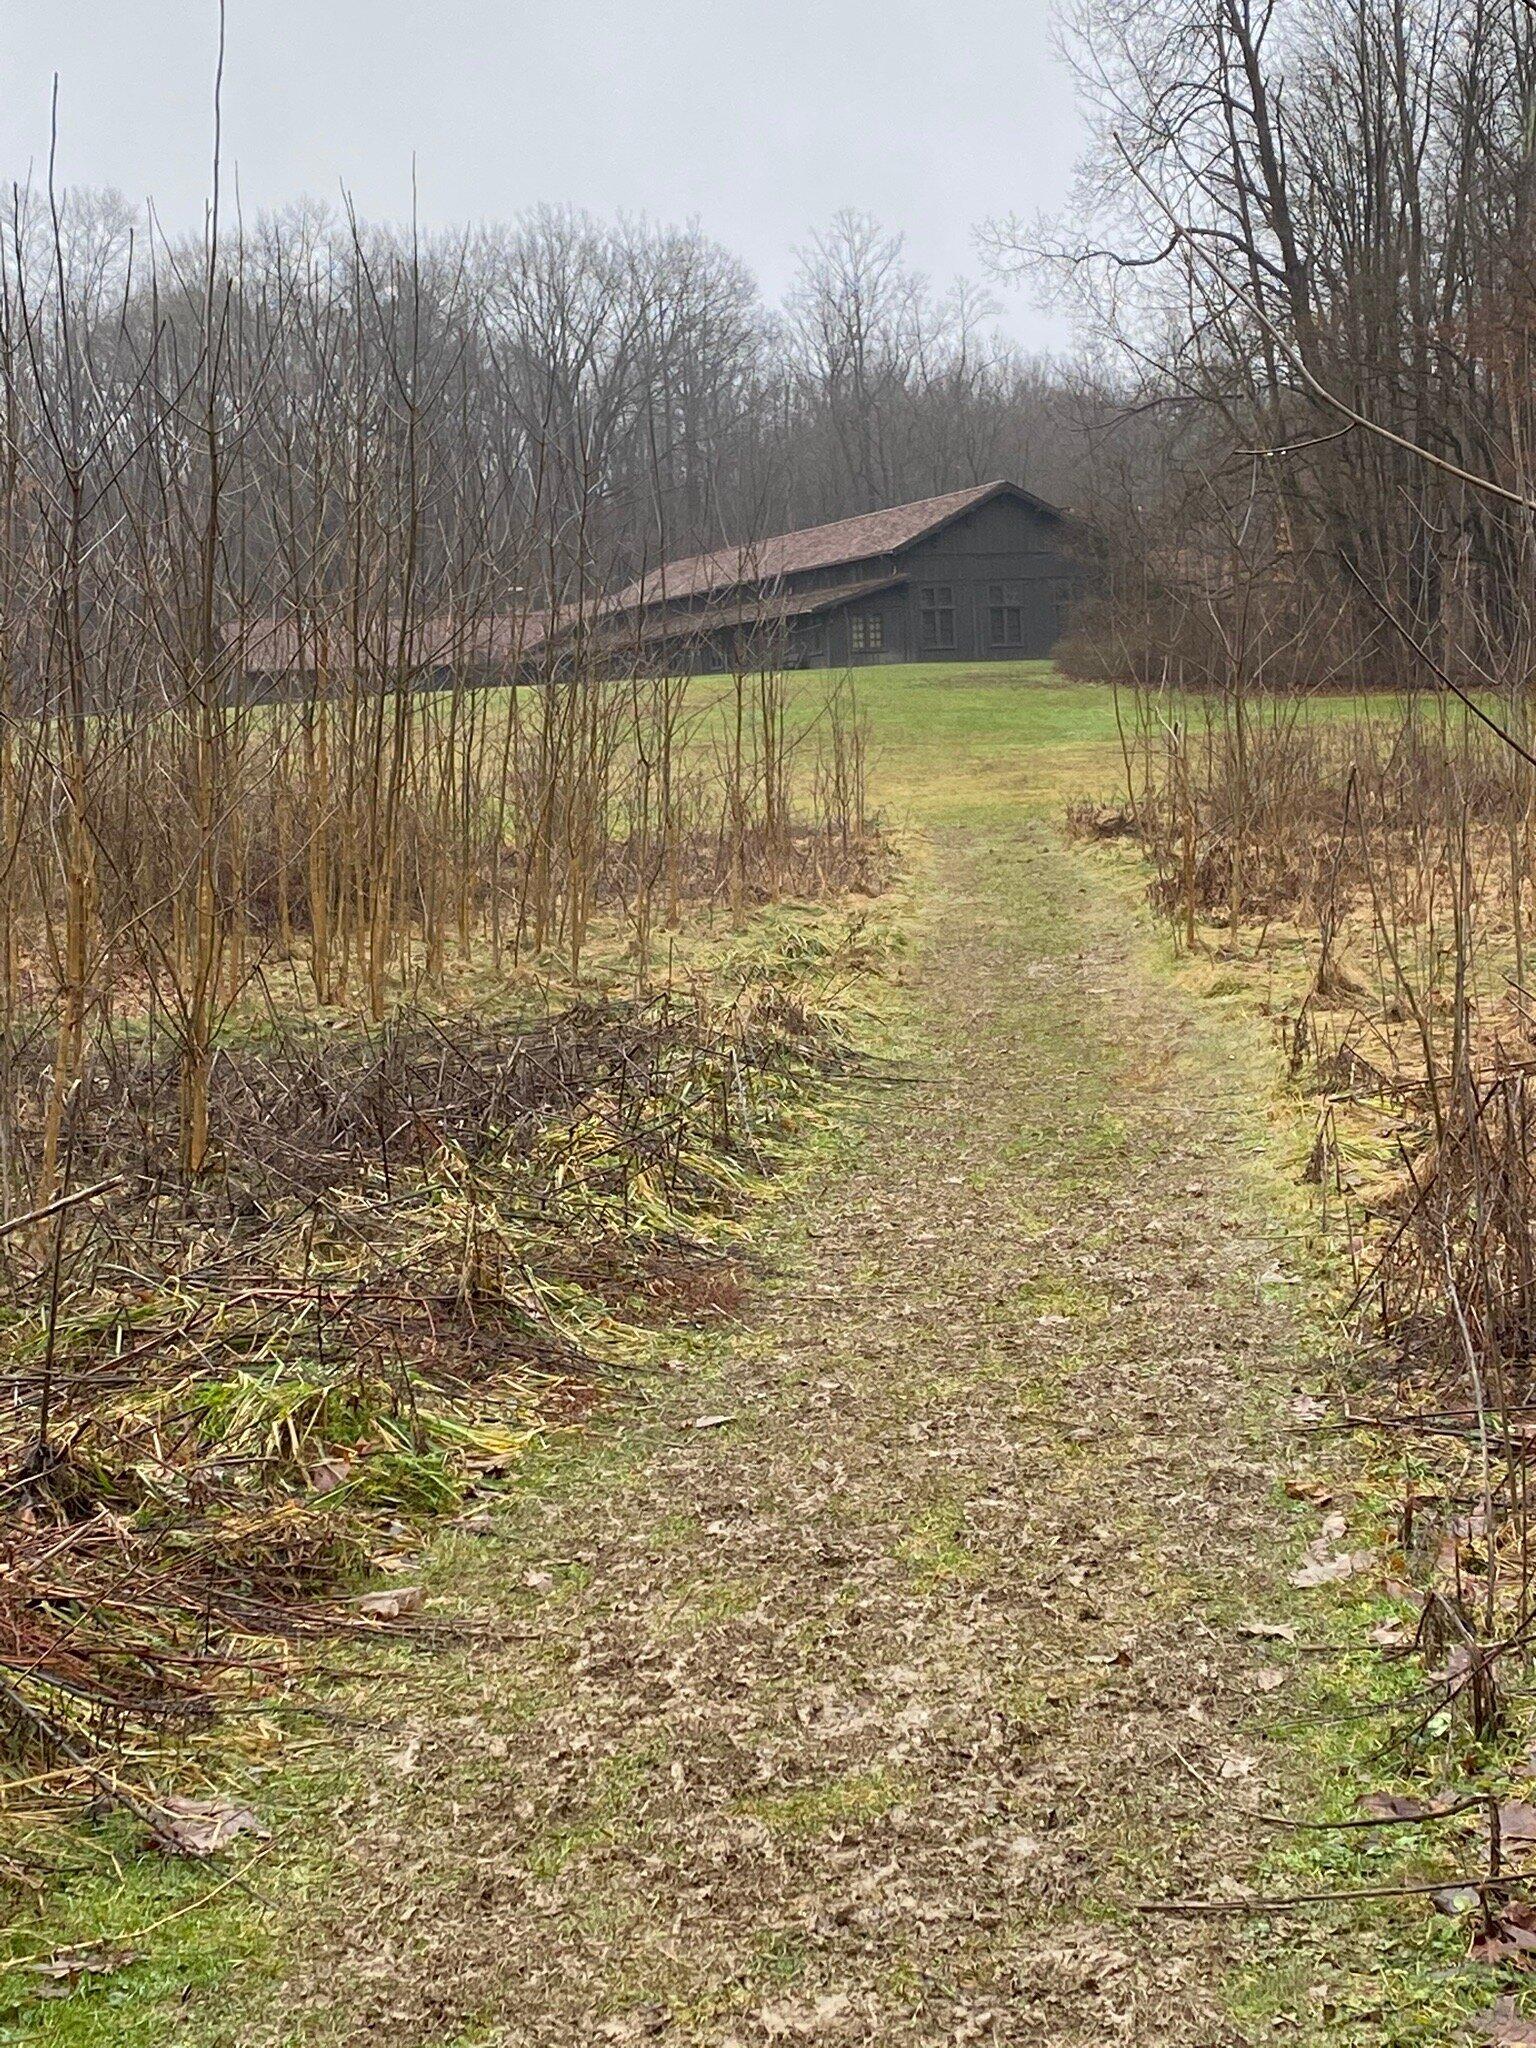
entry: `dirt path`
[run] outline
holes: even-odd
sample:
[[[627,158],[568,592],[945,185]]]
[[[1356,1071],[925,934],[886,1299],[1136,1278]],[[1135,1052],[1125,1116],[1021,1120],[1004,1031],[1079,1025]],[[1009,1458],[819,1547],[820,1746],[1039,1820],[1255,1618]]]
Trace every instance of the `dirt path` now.
[[[660,2043],[1231,2043],[1245,2037],[1219,2006],[1243,1922],[1136,1919],[1125,1908],[1139,1894],[1217,1889],[1245,1871],[1253,1846],[1231,1811],[1273,1773],[1254,1703],[1269,1650],[1238,1628],[1277,1599],[1295,1529],[1274,1501],[1275,1422],[1292,1385],[1295,1335],[1256,1277],[1275,1260],[1249,1172],[1253,1138],[1217,1033],[1151,971],[1136,921],[1043,826],[955,837],[940,849],[930,940],[913,980],[924,1055],[916,1084],[880,1092],[853,1164],[815,1194],[811,1226],[717,1383],[679,1374],[644,1418],[539,1493],[460,1575],[478,1603],[509,1613],[520,1638],[428,1679],[406,1725],[366,1742],[363,1792],[342,1812],[343,1870],[315,1907],[284,1995],[242,2026],[241,2041],[537,2044]]]

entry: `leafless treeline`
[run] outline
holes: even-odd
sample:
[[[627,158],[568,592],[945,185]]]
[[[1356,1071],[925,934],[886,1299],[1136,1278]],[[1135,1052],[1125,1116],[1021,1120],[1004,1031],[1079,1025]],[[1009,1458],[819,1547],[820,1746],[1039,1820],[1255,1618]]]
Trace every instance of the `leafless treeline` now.
[[[1126,8],[1077,0],[1072,48],[1101,125],[1078,211],[1091,225],[1046,250],[1070,289],[1081,291],[1135,373],[1142,428],[1161,456],[1160,484],[1149,491],[1145,465],[1109,523],[1120,598],[1114,616],[1149,673],[1167,656],[1212,684],[1243,668],[1250,680],[1402,678],[1407,632],[1491,680],[1523,677],[1531,664],[1529,479],[1533,417],[1532,123],[1536,89],[1536,18],[1522,0],[1149,0]]]
[[[1075,17],[1077,61],[1102,111],[1100,146],[1081,199],[1089,229],[1044,252],[1088,302],[1135,377],[1129,486],[1103,496],[1106,589],[1086,655],[1132,684],[1124,725],[1131,817],[1160,870],[1154,892],[1189,944],[1266,960],[1266,934],[1311,934],[1311,977],[1282,1017],[1295,1073],[1314,1091],[1319,1121],[1310,1165],[1353,1262],[1352,1311],[1381,1374],[1364,1423],[1404,1449],[1403,1547],[1423,1592],[1420,1642],[1481,1731],[1498,1718],[1502,1661],[1529,1653],[1536,1605],[1530,1445],[1536,1393],[1536,1130],[1529,1093],[1536,1048],[1529,989],[1536,846],[1533,368],[1536,364],[1536,11],[1521,0],[1082,0]],[[1322,712],[1307,696],[1343,685],[1392,686]]]
[[[64,1181],[83,1088],[134,1094],[148,1075],[175,1074],[175,1102],[140,1101],[146,1131],[193,1175],[210,1161],[212,1077],[221,1034],[242,1010],[344,1009],[372,1021],[454,961],[504,965],[556,949],[575,972],[604,906],[624,916],[642,983],[658,930],[693,896],[743,907],[751,896],[817,886],[862,858],[863,746],[839,684],[794,717],[783,677],[767,671],[729,679],[724,716],[604,634],[597,598],[625,568],[672,546],[670,525],[710,517],[716,454],[750,379],[750,293],[736,266],[693,234],[603,230],[571,216],[541,215],[511,233],[432,243],[303,212],[242,231],[211,210],[203,237],[177,246],[104,200],[18,194],[0,253],[0,1026],[7,1054],[0,1112],[0,1214],[50,1199]]]
[[[451,387],[458,431],[479,450],[502,517],[556,516],[558,565],[622,579],[671,556],[1013,474],[1047,496],[1070,496],[1079,467],[1073,406],[1057,368],[1023,354],[999,332],[996,302],[964,279],[940,293],[906,260],[901,237],[850,211],[810,238],[784,306],[769,308],[746,266],[695,226],[676,229],[543,207],[510,225],[418,237],[306,205],[261,220],[225,249],[231,313],[240,312],[263,375],[301,389],[324,378],[336,346],[363,348],[386,327],[403,340],[409,318],[423,391]],[[170,247],[114,193],[68,192],[57,212],[77,332],[89,325],[109,357],[126,307],[135,330],[157,319],[183,320],[201,294],[202,249]],[[45,198],[29,196],[6,268],[32,272],[34,306],[54,288],[53,221]],[[547,563],[521,564],[543,599]]]

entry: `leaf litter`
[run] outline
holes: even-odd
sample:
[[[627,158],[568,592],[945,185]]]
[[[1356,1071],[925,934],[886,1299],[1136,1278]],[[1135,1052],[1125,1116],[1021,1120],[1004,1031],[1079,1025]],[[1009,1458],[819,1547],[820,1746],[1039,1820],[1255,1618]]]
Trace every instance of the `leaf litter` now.
[[[1232,1922],[1166,1921],[1155,1944],[1112,1946],[1103,1913],[1131,1903],[1148,1865],[1170,1892],[1229,1891],[1262,1844],[1245,1815],[1286,1796],[1286,1756],[1255,1728],[1268,1707],[1244,1642],[1298,1643],[1284,1610],[1285,1534],[1245,1416],[1250,1393],[1295,1356],[1294,1309],[1255,1290],[1248,1250],[1219,1220],[1238,1200],[1226,1108],[1185,1066],[1178,1009],[1127,969],[1125,928],[1093,924],[1058,853],[1032,841],[998,866],[964,859],[965,902],[1014,885],[1006,917],[968,908],[933,932],[923,1089],[878,1097],[861,1158],[803,1213],[810,1240],[729,1353],[723,1428],[694,1429],[704,1405],[683,1372],[647,1390],[652,1449],[616,1486],[562,1486],[531,1500],[475,1572],[481,1602],[561,1557],[575,1567],[529,1637],[484,1648],[436,1719],[432,1765],[404,1794],[363,1748],[342,1867],[296,1944],[285,1993],[283,2041],[435,2043],[477,2025],[560,2048],[604,2038],[752,2048],[820,2023],[832,2042],[906,2048],[956,2041],[1142,2038],[1181,2048],[1226,2037],[1219,1987],[1234,1955]],[[1188,1227],[1211,1238],[1205,1279],[1191,1287],[1189,1241],[1146,1231],[1183,1160],[1209,1178],[1219,1198]],[[1102,1115],[1105,1089],[1128,1136],[1093,1164],[1094,1201],[1082,1201],[1076,1145]],[[1217,1612],[1240,1584],[1260,1617],[1222,1634],[1190,1617]],[[1088,1307],[1041,1325],[1041,1289]],[[488,1796],[482,1775],[490,1737],[502,1743]],[[278,2037],[247,2020],[252,2048]],[[1021,1203],[1045,1226],[1019,1231]]]
[[[811,1092],[849,1057],[840,1023],[820,998],[854,963],[835,938],[781,958],[762,951],[742,985],[509,1017],[397,1015],[380,1033],[287,1034],[223,1047],[215,1071],[229,1159],[207,1185],[183,1186],[165,1161],[102,1180],[99,1199],[66,1212],[68,1282],[54,1315],[48,1285],[22,1271],[7,1335],[9,1394],[0,1445],[7,1476],[6,1559],[0,1587],[0,1712],[16,1755],[48,1764],[46,1802],[63,1812],[127,1804],[160,1841],[201,1855],[191,1817],[156,1804],[191,1739],[216,1726],[227,1700],[293,1699],[311,1646],[346,1630],[439,1632],[416,1585],[349,1594],[358,1580],[411,1568],[397,1554],[438,1516],[468,1526],[548,1425],[610,1398],[675,1302],[723,1301],[735,1285],[744,1208],[781,1158],[786,1121],[808,1118]],[[94,1181],[103,1160],[142,1147],[131,1087],[85,1096],[72,1142],[78,1178]],[[51,1433],[39,1442],[34,1416],[45,1381]]]

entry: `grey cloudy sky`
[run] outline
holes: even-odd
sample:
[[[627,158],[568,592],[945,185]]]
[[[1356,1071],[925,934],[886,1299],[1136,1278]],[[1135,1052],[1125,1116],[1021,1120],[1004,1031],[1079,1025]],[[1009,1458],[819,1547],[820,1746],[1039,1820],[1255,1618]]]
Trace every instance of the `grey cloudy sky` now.
[[[793,247],[843,205],[868,210],[907,235],[911,257],[940,281],[977,268],[971,233],[989,215],[1052,209],[1063,200],[1080,136],[1069,83],[1050,50],[1050,0],[713,0],[235,0],[228,0],[225,147],[248,208],[349,188],[366,216],[408,215],[414,152],[421,217],[430,224],[506,216],[545,200],[677,221],[692,217],[751,263],[771,297],[789,280]],[[50,80],[59,73],[61,180],[115,185],[132,199],[154,198],[168,224],[199,221],[208,175],[216,0],[0,0],[0,178],[40,176],[47,159]],[[1059,322],[1010,292],[1007,325],[1028,343],[1045,346],[1063,338]]]

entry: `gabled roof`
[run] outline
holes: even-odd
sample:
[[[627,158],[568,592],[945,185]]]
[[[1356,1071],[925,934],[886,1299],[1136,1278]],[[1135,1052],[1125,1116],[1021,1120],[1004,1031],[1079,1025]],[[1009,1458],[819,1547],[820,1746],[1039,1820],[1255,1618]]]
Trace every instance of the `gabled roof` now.
[[[260,616],[223,629],[224,646],[243,674],[307,673],[329,669],[351,674],[360,668],[386,674],[401,666],[410,673],[449,667],[480,668],[511,664],[537,650],[560,621],[547,611],[507,611],[417,617],[403,634],[397,615],[370,618],[355,640],[350,620],[281,613]]]
[[[646,641],[706,639],[711,633],[731,626],[754,626],[769,630],[790,620],[816,616],[905,585],[908,579],[899,574],[804,591],[762,595],[729,595],[693,611],[648,610],[608,631],[608,644],[619,646],[638,635]]]
[[[998,481],[745,544],[731,546],[663,566],[630,584],[610,601],[614,609],[683,598],[750,584],[773,582],[788,575],[860,562],[897,552],[928,536],[997,495],[1011,496],[1056,519],[1061,513],[1008,481]]]

